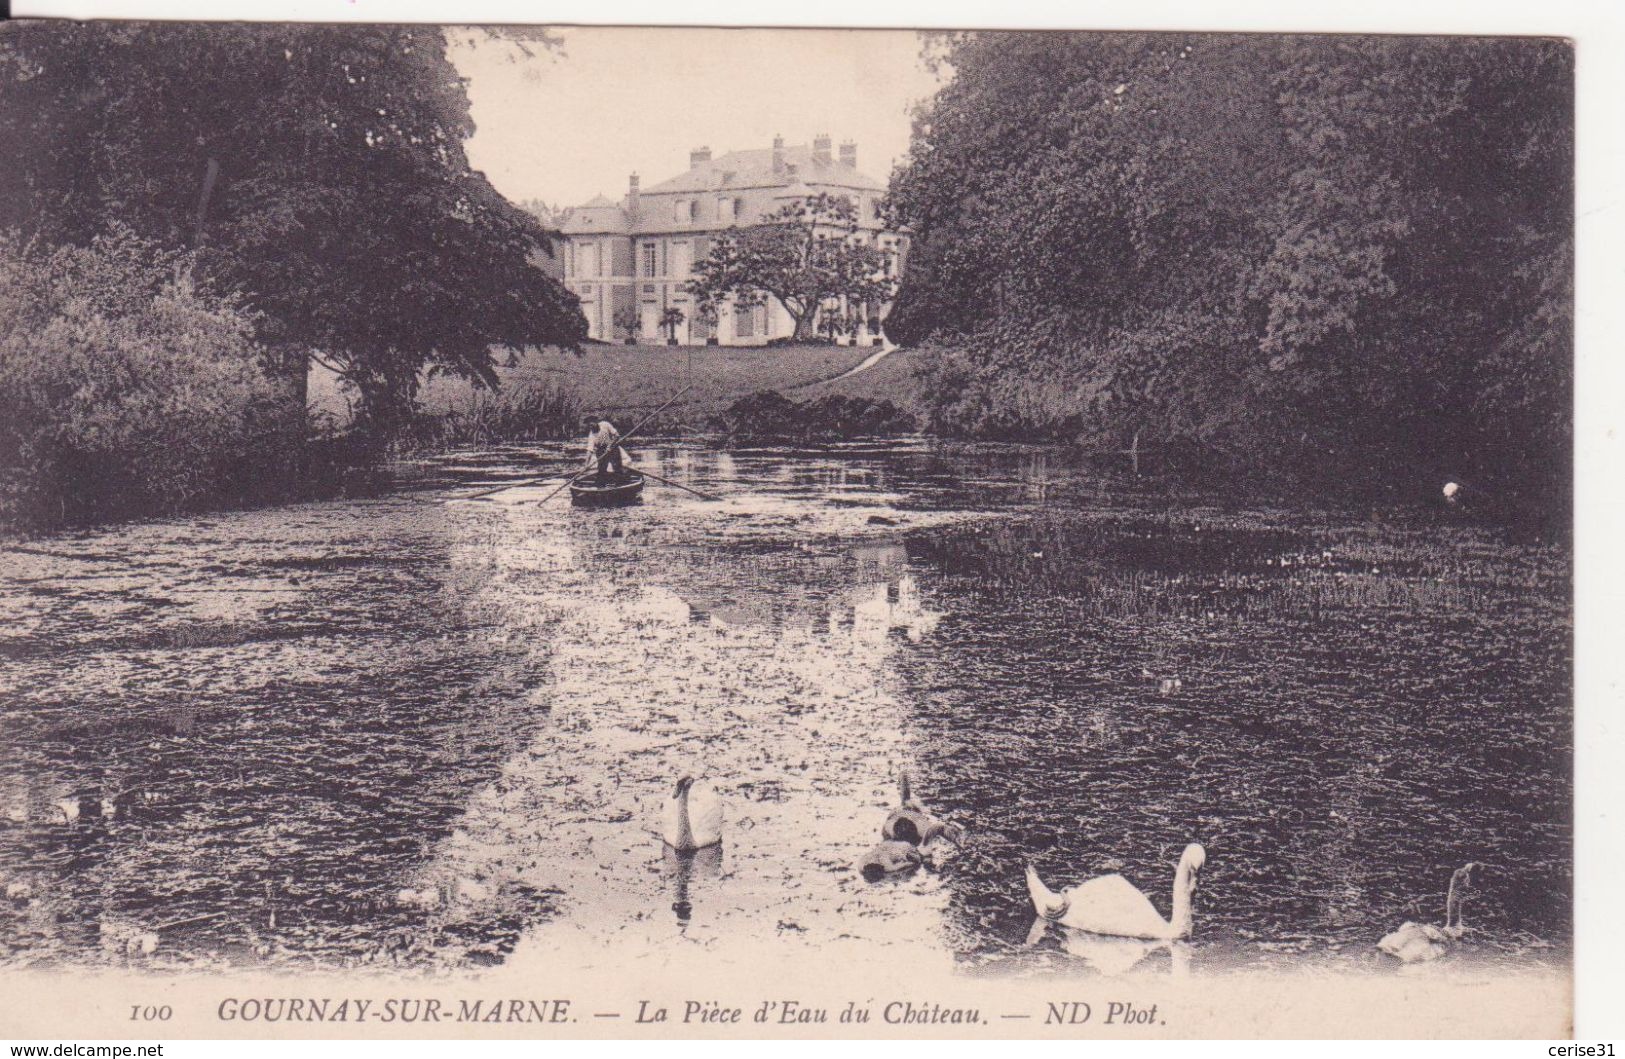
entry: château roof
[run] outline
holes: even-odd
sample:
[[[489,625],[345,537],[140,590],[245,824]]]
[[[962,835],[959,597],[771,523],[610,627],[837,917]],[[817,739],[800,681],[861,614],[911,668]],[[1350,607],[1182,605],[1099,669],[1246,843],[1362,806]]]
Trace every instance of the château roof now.
[[[626,232],[628,227],[628,220],[621,205],[600,194],[587,203],[569,210],[560,227],[563,234],[580,234]]]
[[[691,165],[688,171],[639,191],[639,205],[612,200],[601,194],[568,212],[559,227],[564,235],[635,234],[663,231],[691,231],[749,223],[775,209],[777,203],[789,198],[809,197],[821,191],[881,194],[887,189],[883,183],[832,156],[816,157],[811,145],[803,144],[777,148],[733,151]],[[730,191],[738,192],[736,211],[722,217],[717,206],[704,197],[714,192],[725,198]],[[672,203],[687,194],[703,200],[678,222]]]
[[[643,194],[689,193],[738,188],[785,186],[799,180],[809,185],[826,185],[852,189],[884,192],[884,184],[833,157],[817,161],[809,144],[785,146],[782,151],[784,169],[774,171],[772,148],[732,151],[700,164],[677,176],[643,190]]]

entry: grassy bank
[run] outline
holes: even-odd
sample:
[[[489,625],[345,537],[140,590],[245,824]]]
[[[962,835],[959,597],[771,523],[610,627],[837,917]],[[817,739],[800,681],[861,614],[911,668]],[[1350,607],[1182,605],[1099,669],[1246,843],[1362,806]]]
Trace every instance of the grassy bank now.
[[[869,398],[876,401],[886,400],[923,420],[923,409],[914,375],[920,356],[912,350],[900,349],[888,355],[856,376],[814,383],[785,393],[800,402],[831,395]]]
[[[420,396],[423,414],[440,425],[439,435],[451,442],[510,439],[528,432],[539,438],[573,432],[580,413],[591,411],[627,418],[652,410],[693,382],[693,388],[653,425],[670,429],[696,427],[743,396],[772,389],[799,400],[835,392],[863,395],[860,383],[888,368],[896,355],[884,359],[872,370],[840,383],[827,382],[857,366],[877,350],[864,347],[810,345],[767,348],[591,345],[578,354],[551,349],[524,351],[513,365],[499,369],[504,387],[495,395],[464,380],[439,376],[425,381]],[[311,410],[339,426],[349,420],[349,401],[331,373],[317,369],[310,378]]]

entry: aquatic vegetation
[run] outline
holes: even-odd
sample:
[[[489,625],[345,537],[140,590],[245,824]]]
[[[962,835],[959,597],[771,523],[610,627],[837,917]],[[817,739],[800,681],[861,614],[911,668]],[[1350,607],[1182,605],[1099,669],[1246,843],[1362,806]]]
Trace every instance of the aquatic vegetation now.
[[[443,506],[405,495],[145,523],[43,539],[4,549],[0,600],[0,963],[458,968],[546,959],[564,941],[650,959],[748,960],[766,943],[830,961],[877,954],[977,968],[1079,973],[1104,967],[1323,962],[1382,969],[1375,943],[1401,919],[1435,919],[1440,879],[1469,859],[1518,865],[1474,880],[1474,943],[1459,958],[1561,966],[1566,958],[1572,885],[1569,559],[1561,549],[1415,515],[1379,522],[1330,510],[1251,508],[1104,478],[1029,449],[902,444],[724,450],[652,445],[644,457],[656,472],[725,497],[712,505],[663,489],[638,508],[595,513],[536,503],[549,486],[518,488],[490,502]],[[1027,947],[1033,916],[1020,865],[1030,856],[1054,883],[1116,872],[1144,886],[1162,915],[1170,869],[1192,839],[1207,850],[1189,952],[1107,951],[1056,932]],[[858,863],[899,801],[892,778],[906,770],[931,812],[971,826],[955,855],[875,886]],[[704,775],[729,802],[726,843],[689,856],[667,855],[656,825],[676,776]],[[446,453],[417,465],[415,488],[438,496],[529,477],[561,447]]]

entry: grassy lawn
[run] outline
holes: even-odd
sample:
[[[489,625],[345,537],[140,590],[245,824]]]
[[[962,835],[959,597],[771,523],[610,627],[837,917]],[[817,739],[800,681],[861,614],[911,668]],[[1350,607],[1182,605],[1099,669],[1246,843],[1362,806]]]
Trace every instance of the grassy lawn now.
[[[584,403],[612,411],[653,409],[678,392],[691,380],[695,386],[684,402],[705,413],[723,408],[741,396],[767,389],[784,391],[841,374],[862,362],[874,349],[821,345],[762,348],[704,346],[682,347],[620,346],[587,346],[580,355],[552,350],[527,352],[516,368],[504,371],[505,382],[518,387],[540,383],[571,386]]]
[[[697,346],[692,347],[587,345],[579,355],[552,349],[524,351],[515,366],[499,369],[506,392],[536,387],[561,387],[572,391],[583,405],[599,412],[622,413],[654,409],[692,380],[695,388],[673,409],[700,416],[723,409],[739,397],[770,388],[801,399],[812,384],[845,373],[877,350],[871,347],[809,345],[768,348]],[[467,406],[479,396],[470,382],[440,376],[427,381],[420,392],[424,410],[434,415]],[[346,398],[328,372],[314,371],[310,381],[310,406],[346,420]]]
[[[551,349],[525,352],[516,367],[501,371],[505,387],[563,386],[573,390],[583,404],[598,411],[621,413],[652,410],[679,392],[691,380],[695,387],[677,406],[702,414],[723,409],[739,397],[765,389],[787,390],[838,375],[857,365],[874,350],[853,347],[799,346],[774,348],[627,346],[585,346],[580,355]],[[423,396],[426,411],[435,412],[469,397],[470,386],[457,380],[436,379],[426,387]]]

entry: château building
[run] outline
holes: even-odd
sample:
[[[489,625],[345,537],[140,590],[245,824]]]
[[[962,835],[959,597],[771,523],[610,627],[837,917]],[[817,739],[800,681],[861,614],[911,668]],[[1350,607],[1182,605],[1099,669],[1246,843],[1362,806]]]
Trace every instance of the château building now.
[[[890,252],[891,269],[900,270],[906,238],[885,229],[879,217],[885,185],[858,170],[856,145],[844,143],[832,157],[830,136],[820,135],[809,145],[786,146],[779,136],[770,149],[733,151],[714,158],[708,146],[691,151],[688,171],[644,189],[635,173],[620,203],[601,196],[569,211],[561,226],[564,281],[579,296],[592,339],[617,340],[633,337],[650,344],[667,340],[660,320],[671,307],[683,312],[675,337],[683,344],[759,345],[793,334],[793,318],[773,299],[754,307],[722,305],[713,328],[697,318],[693,298],[684,290],[696,262],[706,258],[712,240],[729,229],[751,226],[793,201],[821,193],[847,197],[857,211],[858,237]],[[851,340],[866,344],[880,340],[865,323]]]

